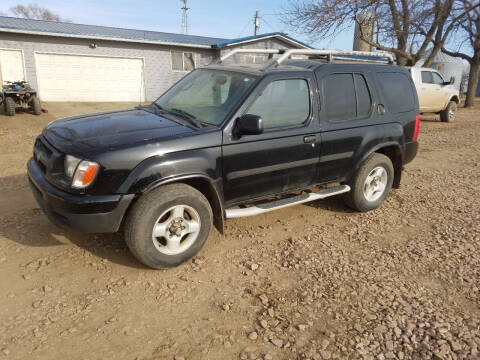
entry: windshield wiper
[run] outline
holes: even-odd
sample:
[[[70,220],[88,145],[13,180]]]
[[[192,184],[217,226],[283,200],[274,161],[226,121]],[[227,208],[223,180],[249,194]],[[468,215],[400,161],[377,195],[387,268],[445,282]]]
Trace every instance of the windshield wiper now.
[[[203,126],[203,124],[198,120],[197,120],[195,116],[187,112],[180,109],[174,108],[170,108],[172,109],[165,110],[167,111],[175,114],[180,116],[185,119],[189,121],[189,123],[193,125],[198,128],[202,128]]]
[[[159,110],[163,112],[167,112],[166,111],[163,107],[158,104],[154,102],[153,105]]]

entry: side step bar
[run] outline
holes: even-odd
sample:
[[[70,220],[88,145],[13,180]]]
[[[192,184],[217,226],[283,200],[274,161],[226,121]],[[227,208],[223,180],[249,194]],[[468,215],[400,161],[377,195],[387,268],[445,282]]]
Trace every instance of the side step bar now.
[[[243,208],[226,209],[225,214],[227,219],[231,218],[246,217],[260,214],[299,204],[321,199],[351,191],[350,186],[346,185],[342,185],[310,193],[303,194],[270,202],[264,203],[249,207]]]

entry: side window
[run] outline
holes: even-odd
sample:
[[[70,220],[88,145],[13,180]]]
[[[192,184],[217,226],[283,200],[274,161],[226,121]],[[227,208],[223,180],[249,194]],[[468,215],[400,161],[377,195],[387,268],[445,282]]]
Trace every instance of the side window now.
[[[263,120],[264,128],[267,129],[290,126],[299,125],[306,121],[310,113],[310,100],[309,89],[307,81],[303,79],[289,79],[287,80],[279,80],[271,82],[263,91],[251,106],[247,112],[253,114],[261,116]]]
[[[432,84],[434,83],[432,73],[431,71],[422,71],[421,74],[422,79],[422,83]]]
[[[437,73],[433,72],[432,71],[433,81],[436,84],[442,85],[444,82],[443,78]]]
[[[172,70],[177,71],[183,71],[183,53],[181,52],[176,51],[172,51],[171,54]]]
[[[379,72],[377,75],[387,110],[393,113],[398,113],[410,111],[415,108],[415,91],[412,85],[410,78],[405,74],[397,72]]]
[[[357,117],[362,118],[366,117],[370,112],[372,104],[371,96],[365,79],[363,75],[358,74],[354,74],[356,92],[357,102]]]
[[[337,121],[353,119],[356,117],[356,100],[354,82],[352,74],[333,74],[326,77],[324,84],[325,102],[326,114],[329,121]]]

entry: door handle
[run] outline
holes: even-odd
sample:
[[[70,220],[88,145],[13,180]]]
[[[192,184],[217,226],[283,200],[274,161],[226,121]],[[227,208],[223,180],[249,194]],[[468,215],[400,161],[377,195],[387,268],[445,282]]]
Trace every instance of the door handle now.
[[[316,136],[314,135],[310,135],[308,136],[304,136],[303,140],[305,144],[306,143],[314,143],[316,140]]]
[[[382,115],[386,114],[385,113],[385,106],[382,104],[378,104],[377,109],[377,114]]]

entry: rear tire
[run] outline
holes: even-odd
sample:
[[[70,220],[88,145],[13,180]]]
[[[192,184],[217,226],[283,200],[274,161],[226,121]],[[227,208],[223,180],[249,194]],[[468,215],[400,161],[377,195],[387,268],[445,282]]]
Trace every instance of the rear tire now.
[[[457,103],[453,101],[450,101],[447,106],[444,110],[440,112],[440,118],[442,122],[449,122],[449,123],[454,121],[456,112],[457,110]]]
[[[34,96],[32,100],[31,101],[31,106],[34,114],[36,115],[40,115],[42,112],[41,104],[39,98],[35,96]]]
[[[213,214],[209,203],[205,196],[197,190],[185,184],[173,184],[160,187],[140,197],[129,212],[125,225],[125,241],[130,250],[137,259],[147,266],[157,269],[168,268],[180,265],[194,256],[201,250],[209,235],[212,225]]]
[[[352,190],[344,195],[344,199],[346,204],[353,209],[362,212],[366,212],[378,208],[388,195],[391,189],[393,181],[394,173],[392,162],[387,156],[378,153],[374,153],[366,159],[357,171],[349,183]]]
[[[15,114],[16,105],[14,100],[10,97],[6,97],[5,100],[4,104],[5,110],[5,114],[9,116],[14,116]]]

